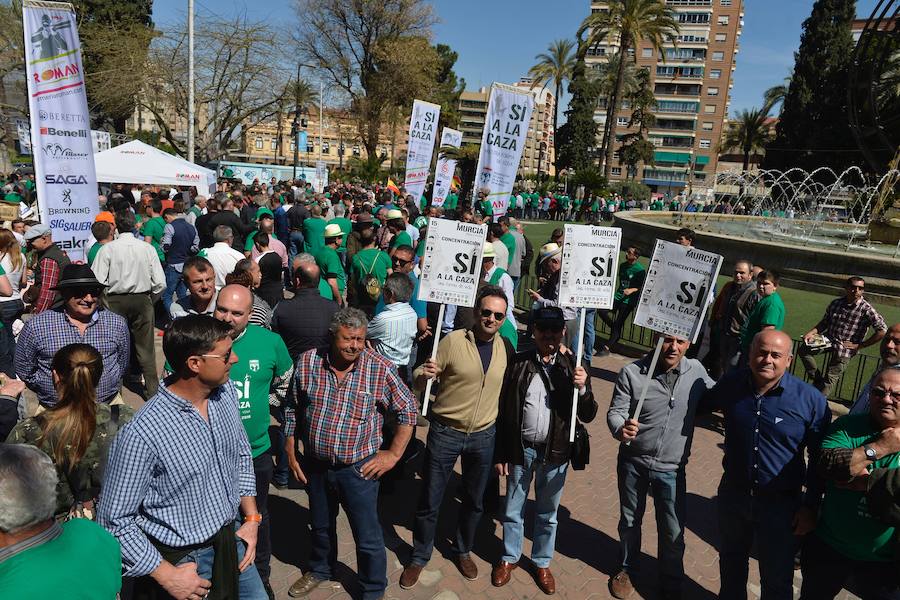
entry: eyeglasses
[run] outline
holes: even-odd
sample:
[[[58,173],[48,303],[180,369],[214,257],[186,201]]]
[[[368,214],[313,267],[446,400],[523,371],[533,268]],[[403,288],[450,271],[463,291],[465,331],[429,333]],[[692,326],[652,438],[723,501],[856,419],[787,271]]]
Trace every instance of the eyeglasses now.
[[[98,288],[75,288],[70,291],[72,297],[77,298],[83,298],[89,295],[95,297],[99,297],[102,293],[102,289]]]
[[[893,391],[887,390],[880,388],[874,388],[870,390],[870,397],[878,399],[889,399],[895,403],[900,403],[900,391]]]
[[[397,257],[393,257],[392,260],[392,265],[405,266],[409,264],[411,264],[412,260],[404,260]]]
[[[505,319],[505,313],[499,312],[494,312],[490,310],[486,309],[482,309],[480,313],[482,318],[487,318],[493,316],[494,320],[501,321]]]
[[[232,350],[230,350],[226,353],[221,355],[219,354],[204,354],[198,355],[204,358],[218,358],[223,360],[223,362],[227,364],[229,362],[232,355]]]

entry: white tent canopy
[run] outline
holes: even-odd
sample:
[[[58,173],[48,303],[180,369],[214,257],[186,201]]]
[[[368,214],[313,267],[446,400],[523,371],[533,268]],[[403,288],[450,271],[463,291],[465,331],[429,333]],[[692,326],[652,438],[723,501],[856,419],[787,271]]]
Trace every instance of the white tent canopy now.
[[[195,187],[199,195],[206,195],[215,192],[216,172],[167,153],[138,140],[134,140],[98,153],[94,154],[97,182],[183,186]]]

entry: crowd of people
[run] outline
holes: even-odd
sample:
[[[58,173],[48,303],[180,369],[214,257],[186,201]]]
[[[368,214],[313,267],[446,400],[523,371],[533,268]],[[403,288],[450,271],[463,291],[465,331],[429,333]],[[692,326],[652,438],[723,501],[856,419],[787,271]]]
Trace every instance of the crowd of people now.
[[[416,428],[427,426],[414,513],[412,554],[398,581],[403,590],[415,587],[433,552],[439,515],[458,458],[460,509],[451,553],[462,578],[476,580],[476,530],[485,512],[496,512],[504,540],[489,575],[493,586],[504,587],[523,559],[527,497],[534,491],[531,555],[536,586],[546,595],[557,592],[552,567],[560,505],[568,470],[584,468],[588,451],[584,429],[608,399],[607,425],[620,444],[618,458],[620,563],[608,586],[615,598],[631,597],[639,570],[642,519],[648,494],[655,500],[660,589],[664,598],[683,598],[688,459],[697,415],[721,410],[725,439],[719,506],[721,598],[746,599],[750,550],[757,545],[763,599],[789,599],[799,547],[804,600],[832,599],[851,578],[863,598],[900,598],[896,565],[900,476],[900,323],[890,327],[865,297],[865,280],[854,276],[802,341],[798,354],[810,384],[787,372],[794,355],[776,270],[731,256],[732,280],[711,298],[708,327],[696,342],[664,334],[654,372],[649,354],[620,370],[611,399],[594,397],[589,372],[591,355],[616,349],[645,282],[641,246],[625,247],[612,310],[588,312],[584,343],[577,339],[578,312],[558,302],[563,230],[534,251],[517,218],[599,219],[608,205],[576,199],[512,195],[509,215],[496,216],[481,192],[473,205],[455,198],[437,207],[376,187],[337,183],[318,193],[304,182],[225,183],[208,199],[187,191],[116,185],[103,197],[83,259],[62,252],[46,225],[16,221],[0,234],[0,446],[0,588],[12,598],[275,598],[270,582],[273,527],[301,527],[273,520],[269,508],[269,487],[305,486],[309,510],[309,555],[288,594],[300,599],[336,576],[338,509],[343,508],[352,531],[362,598],[382,598],[388,585],[386,552],[377,499],[417,461]],[[449,306],[438,323],[438,306],[417,298],[429,216],[488,223],[477,299],[473,308]],[[826,397],[856,352],[878,343],[882,361],[848,415],[833,420]],[[538,281],[529,307],[515,307],[514,293],[533,268]],[[123,385],[146,400],[136,412],[122,398]],[[426,421],[420,416],[423,390],[435,381]],[[673,241],[692,247],[695,232],[682,228]],[[609,325],[612,335],[596,341],[595,318]],[[37,411],[23,400],[25,386],[37,397]],[[160,334],[165,362],[161,373],[155,349]]]

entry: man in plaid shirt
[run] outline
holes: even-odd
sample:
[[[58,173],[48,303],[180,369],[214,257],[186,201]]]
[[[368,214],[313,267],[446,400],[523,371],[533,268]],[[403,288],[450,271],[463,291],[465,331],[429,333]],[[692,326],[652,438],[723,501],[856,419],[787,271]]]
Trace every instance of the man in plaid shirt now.
[[[385,549],[377,509],[379,478],[396,465],[411,438],[417,414],[414,397],[399,377],[393,363],[365,346],[367,323],[366,313],[354,308],[345,308],[335,313],[330,324],[331,346],[307,351],[298,357],[295,369],[295,398],[289,398],[285,413],[286,447],[290,469],[296,478],[307,485],[310,509],[311,547],[308,571],[290,587],[290,597],[305,597],[323,582],[332,578],[337,557],[336,520],[339,501],[345,510],[357,545],[357,563],[364,600],[381,599],[387,586]],[[398,427],[389,448],[381,451],[383,410],[397,413]],[[296,456],[295,437],[296,428],[303,443],[304,453],[302,470]]]
[[[799,355],[808,377],[812,378],[814,386],[827,397],[833,386],[838,381],[851,358],[861,349],[877,343],[884,337],[887,327],[883,318],[863,296],[866,282],[860,277],[852,277],[847,280],[844,297],[837,298],[830,303],[819,323],[804,335]],[[817,334],[824,335],[831,343],[831,348],[826,352],[822,369],[818,368],[814,354],[809,346]],[[872,335],[865,339],[865,335],[870,326],[873,330]]]

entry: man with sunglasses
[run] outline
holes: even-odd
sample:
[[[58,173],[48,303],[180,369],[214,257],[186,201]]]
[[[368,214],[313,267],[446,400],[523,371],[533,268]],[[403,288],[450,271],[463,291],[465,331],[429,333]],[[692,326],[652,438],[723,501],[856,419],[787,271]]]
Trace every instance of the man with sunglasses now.
[[[535,350],[517,355],[509,369],[508,382],[501,397],[497,423],[495,466],[498,476],[507,476],[505,506],[502,515],[504,553],[501,560],[492,570],[492,585],[501,587],[510,581],[512,571],[517,568],[523,547],[525,504],[534,478],[535,506],[534,533],[531,558],[537,568],[536,579],[539,588],[546,594],[555,594],[555,580],[549,568],[554,552],[557,524],[557,511],[563,491],[572,445],[569,441],[572,396],[575,389],[579,392],[577,416],[581,422],[592,422],[597,411],[586,370],[575,361],[571,352],[560,353],[565,327],[562,310],[557,307],[545,307],[533,311]]]
[[[865,281],[860,277],[851,277],[846,282],[845,295],[835,299],[829,304],[822,319],[809,331],[804,335],[799,355],[807,375],[813,381],[813,385],[827,397],[833,386],[837,383],[850,360],[863,348],[876,344],[884,337],[887,327],[884,319],[864,297]],[[815,355],[815,342],[820,334],[830,342],[831,346],[824,354],[824,363],[822,369],[818,368]],[[867,338],[864,337],[870,327],[874,332]]]
[[[416,313],[418,334],[417,341],[421,341],[430,336],[432,331],[428,324],[427,315],[427,303],[418,299],[419,281],[414,271],[414,250],[410,245],[395,247],[391,260],[391,272],[406,274],[413,284],[413,293],[408,303]],[[383,294],[375,307],[374,314],[378,315],[386,309]],[[411,356],[415,357],[417,353],[414,347]]]
[[[68,344],[85,343],[95,347],[102,357],[103,371],[97,390],[97,401],[121,403],[120,386],[129,364],[130,340],[128,325],[123,317],[101,307],[100,300],[104,286],[96,279],[88,264],[70,264],[64,267],[59,282],[53,289],[62,295],[63,305],[59,308],[45,311],[26,322],[19,336],[16,348],[16,374],[37,396],[38,401],[46,408],[54,406],[58,398],[50,365],[57,351]]]
[[[815,531],[806,538],[801,558],[803,581],[800,600],[827,600],[835,597],[852,576],[854,592],[865,599],[900,600],[896,568],[897,496],[897,470],[900,466],[900,369],[886,369],[876,376],[869,391],[870,403],[868,412],[843,416],[832,423],[822,443],[819,471],[827,482]]]
[[[476,319],[471,330],[456,330],[440,340],[436,359],[428,359],[414,374],[415,389],[421,392],[429,378],[436,378],[441,386],[430,406],[430,425],[427,439],[423,479],[413,530],[413,549],[411,561],[404,569],[399,582],[401,588],[408,589],[416,585],[432,554],[439,510],[457,458],[463,459],[460,492],[462,500],[454,550],[454,563],[467,580],[476,580],[479,571],[471,556],[476,531],[484,510],[484,495],[494,460],[495,428],[502,385],[514,353],[509,343],[497,333],[507,314],[507,295],[498,286],[486,285],[479,293],[476,300]]]
[[[690,452],[696,412],[702,396],[715,384],[699,361],[685,357],[691,342],[673,335],[664,335],[655,373],[649,374],[651,353],[623,368],[618,377],[607,415],[607,424],[614,438],[623,443],[619,447],[617,467],[620,514],[618,529],[620,540],[620,571],[609,580],[610,591],[615,598],[628,598],[634,590],[631,580],[638,571],[641,541],[641,526],[648,493],[653,497],[655,510],[657,514],[659,574],[661,597],[667,600],[680,598],[684,574],[686,482],[685,471]],[[651,377],[640,415],[632,415],[648,377]]]

